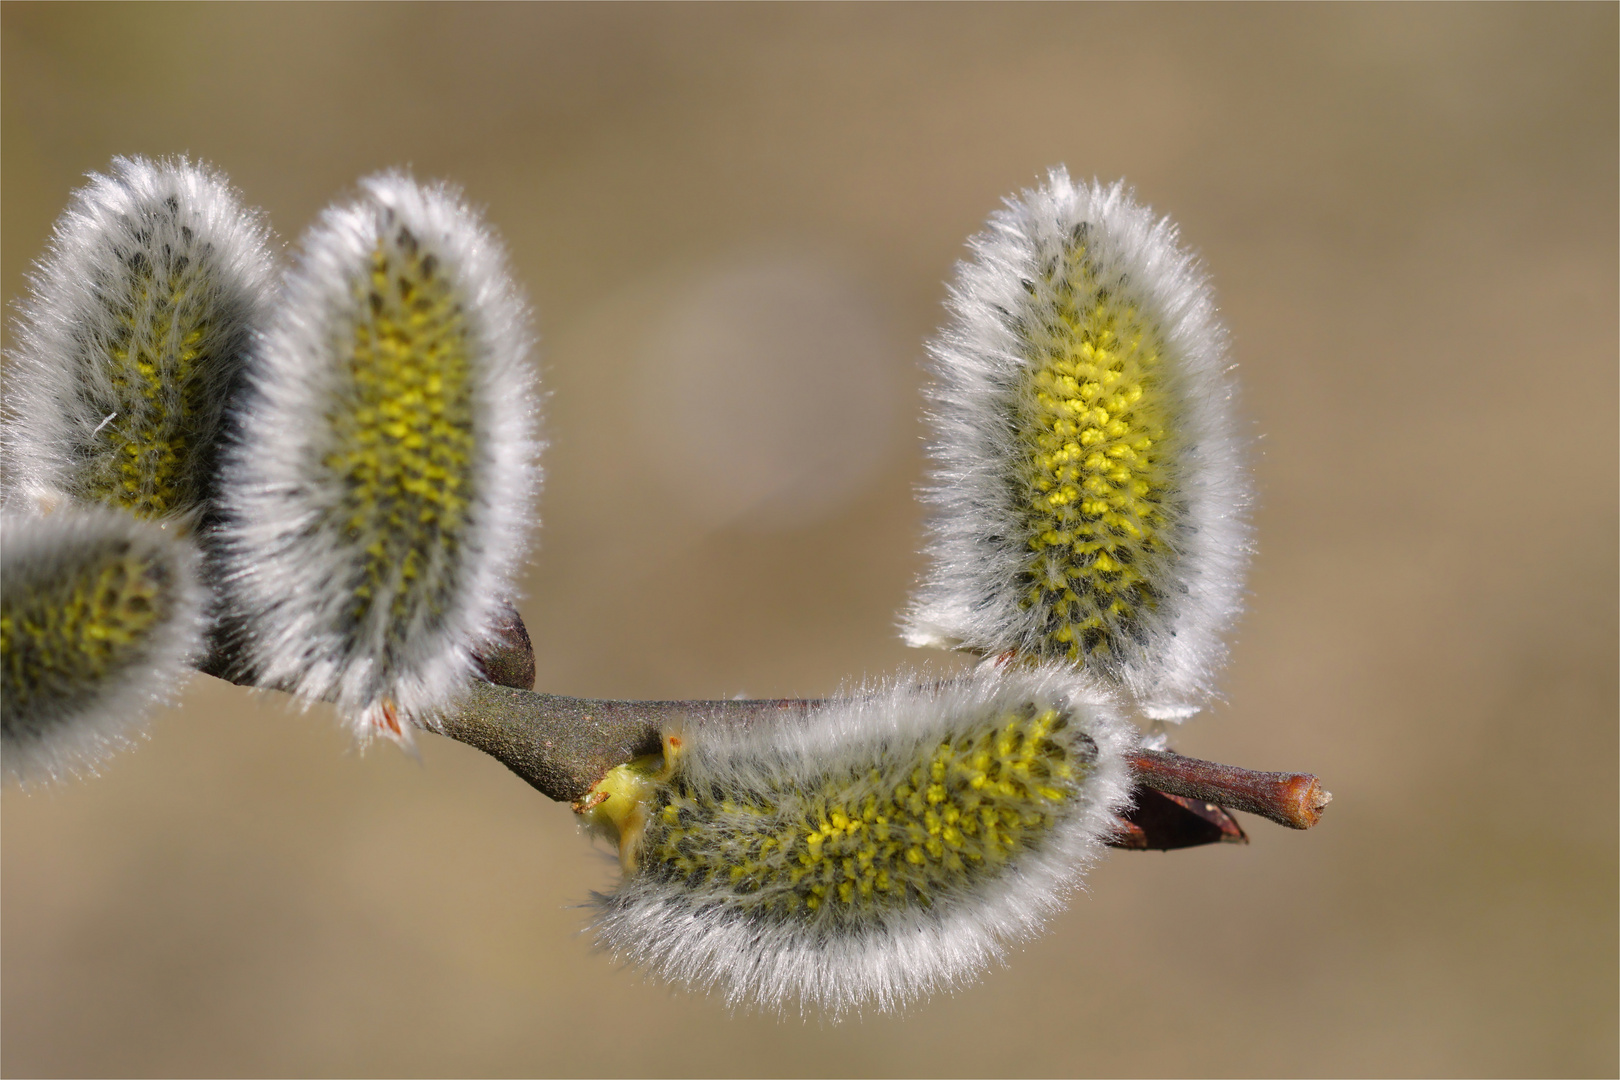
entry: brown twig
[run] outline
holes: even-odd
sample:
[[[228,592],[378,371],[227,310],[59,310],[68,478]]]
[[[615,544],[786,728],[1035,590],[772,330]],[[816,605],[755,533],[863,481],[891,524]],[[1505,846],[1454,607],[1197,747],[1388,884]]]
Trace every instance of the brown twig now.
[[[762,722],[807,710],[821,703],[799,699],[641,702],[580,699],[483,684],[475,687],[458,713],[439,722],[438,731],[494,756],[547,796],[558,801],[576,801],[612,767],[659,749],[660,732],[699,715],[741,724]],[[1137,809],[1127,821],[1126,847],[1167,849],[1213,842],[1243,842],[1247,838],[1223,808],[1243,810],[1300,830],[1315,825],[1330,798],[1313,775],[1263,773],[1157,751],[1134,751],[1129,758],[1138,783]]]
[[[487,680],[473,683],[456,714],[436,718],[432,730],[492,755],[551,800],[578,801],[613,767],[659,750],[662,732],[699,716],[745,725],[802,713],[822,703],[812,700],[626,701],[584,699],[534,692],[535,660],[521,616],[509,605],[497,634],[475,659]],[[1300,830],[1314,826],[1331,797],[1313,775],[1262,773],[1158,751],[1138,750],[1129,759],[1136,776],[1136,808],[1123,820],[1116,847],[1167,850],[1213,842],[1247,842],[1242,830],[1223,808],[1243,810]],[[199,669],[239,684],[254,685],[253,674],[233,659],[227,646],[219,645]]]
[[[803,712],[819,702],[801,700],[627,701],[580,699],[481,683],[473,685],[455,715],[441,718],[434,726],[439,733],[474,747],[496,758],[542,793],[556,801],[572,802],[584,796],[611,768],[660,749],[662,732],[697,717],[719,718],[741,725]]]
[[[1306,829],[1315,825],[1332,797],[1314,775],[1276,772],[1259,772],[1201,760],[1163,751],[1137,750],[1130,756],[1131,764],[1140,784],[1158,791],[1254,813],[1291,828]]]

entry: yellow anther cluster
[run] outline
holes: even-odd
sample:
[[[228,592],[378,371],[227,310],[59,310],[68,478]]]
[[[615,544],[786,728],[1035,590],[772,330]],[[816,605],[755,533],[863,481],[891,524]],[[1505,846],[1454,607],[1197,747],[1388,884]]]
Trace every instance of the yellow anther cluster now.
[[[1175,512],[1169,440],[1177,428],[1174,406],[1163,385],[1164,345],[1154,324],[1125,290],[1106,288],[1089,258],[1082,227],[1039,277],[1027,284],[1031,307],[1023,321],[1030,350],[1027,379],[1017,419],[1024,450],[1018,473],[1029,553],[1023,602],[1044,616],[1043,657],[1077,659],[1115,654],[1122,639],[1138,637],[1142,614],[1158,605],[1162,567],[1172,556],[1165,534]]]
[[[205,457],[211,452],[207,437],[199,437],[199,414],[207,405],[208,381],[200,376],[212,359],[205,350],[234,345],[216,340],[208,297],[208,268],[201,259],[176,254],[166,267],[154,267],[147,253],[139,250],[127,258],[127,295],[111,299],[116,323],[105,359],[110,396],[96,404],[110,416],[90,438],[89,466],[82,476],[80,495],[153,518],[188,509],[200,500]]]
[[[473,395],[467,322],[457,292],[432,254],[425,253],[409,230],[402,228],[375,248],[369,273],[355,282],[357,317],[343,391],[328,416],[338,449],[326,456],[325,465],[341,477],[345,489],[344,526],[350,539],[364,543],[365,567],[352,615],[357,621],[368,619],[377,596],[391,597],[387,612],[377,612],[392,625],[441,613],[452,585],[440,560],[453,558],[463,535],[473,491]]]
[[[170,570],[141,556],[128,541],[118,539],[86,550],[77,558],[64,558],[53,572],[22,574],[0,594],[0,664],[9,719],[55,707],[72,709],[85,696],[97,693],[126,666],[144,655],[154,624],[167,616],[173,605]]]
[[[1090,762],[1065,713],[1028,706],[1012,712],[990,714],[980,726],[917,753],[861,771],[830,773],[809,782],[776,781],[745,791],[695,781],[677,758],[669,775],[654,786],[639,849],[639,871],[680,883],[698,900],[716,900],[742,913],[767,919],[872,917],[891,909],[928,907],[996,876],[1018,853],[1039,848],[1067,810]]]

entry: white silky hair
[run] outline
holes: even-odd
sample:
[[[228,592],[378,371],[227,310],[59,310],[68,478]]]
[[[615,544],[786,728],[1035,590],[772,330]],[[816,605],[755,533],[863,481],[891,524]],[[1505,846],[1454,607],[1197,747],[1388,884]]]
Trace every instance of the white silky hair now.
[[[1019,443],[1013,420],[1019,380],[1031,362],[1028,343],[1016,331],[1017,316],[1031,303],[1025,285],[1080,224],[1086,224],[1088,250],[1160,329],[1168,358],[1163,377],[1180,415],[1176,467],[1181,521],[1169,538],[1175,554],[1173,581],[1157,583],[1162,602],[1143,621],[1144,641],[1121,643],[1122,661],[1110,672],[1141,714],[1154,721],[1184,719],[1212,699],[1228,654],[1225,635],[1240,613],[1252,540],[1249,516],[1253,495],[1245,464],[1247,440],[1238,433],[1226,330],[1219,320],[1211,286],[1199,261],[1181,246],[1176,225],[1137,203],[1123,181],[1074,183],[1060,166],[1051,170],[1044,186],[1010,199],[969,242],[973,258],[959,263],[947,303],[951,321],[929,344],[932,470],[923,497],[933,508],[926,551],[930,564],[902,621],[902,636],[913,647],[960,648],[991,656],[1030,649],[1040,636],[1040,611],[1021,604],[1030,551],[1014,482]]]
[[[200,557],[193,543],[174,528],[144,521],[125,511],[92,505],[65,506],[43,516],[0,513],[0,584],[8,608],[26,607],[31,590],[47,587],[99,560],[124,551],[140,563],[155,567],[167,608],[145,631],[141,640],[99,677],[55,694],[32,694],[27,702],[0,701],[0,763],[7,778],[26,784],[94,773],[102,760],[131,745],[153,706],[173,701],[203,649],[207,594],[199,579]],[[60,677],[60,666],[49,672],[35,667],[24,678]],[[8,637],[23,630],[8,627]],[[1,686],[12,683],[9,671]]]
[[[259,211],[245,207],[224,176],[182,157],[170,160],[122,157],[113,159],[108,175],[92,174],[57,222],[46,253],[31,274],[32,295],[21,307],[4,395],[4,489],[7,505],[15,508],[48,505],[63,494],[80,497],[85,477],[124,449],[118,445],[94,446],[91,438],[111,424],[115,429],[136,420],[105,404],[127,394],[112,383],[118,373],[132,374],[107,358],[126,328],[120,326],[121,308],[133,283],[130,262],[138,253],[150,267],[165,269],[190,264],[187,302],[210,316],[200,369],[196,371],[198,412],[186,421],[187,436],[197,455],[187,468],[195,496],[204,496],[225,404],[274,287],[268,230]],[[165,383],[149,406],[156,415],[175,416],[185,387]],[[194,502],[176,509],[182,515],[199,509]]]
[[[934,904],[894,910],[855,926],[791,917],[773,921],[753,918],[728,905],[724,886],[689,887],[681,880],[632,871],[612,894],[595,897],[597,944],[657,976],[702,991],[719,991],[730,1006],[785,1013],[795,1008],[836,1020],[870,1007],[893,1012],[931,994],[974,983],[991,964],[1005,961],[1009,948],[1038,934],[1045,920],[1061,909],[1129,806],[1131,779],[1125,755],[1136,743],[1135,731],[1123,721],[1109,691],[1063,667],[995,669],[987,664],[969,677],[944,683],[901,680],[815,705],[808,715],[738,725],[720,718],[700,719],[680,732],[683,782],[724,795],[761,790],[792,791],[810,797],[834,775],[862,776],[888,765],[926,765],[929,751],[1000,712],[1030,703],[1064,710],[1096,748],[1095,759],[1071,797],[1076,801],[1038,848],[1021,850],[970,888],[935,897]]]
[[[472,651],[489,636],[503,598],[515,599],[540,481],[537,391],[529,357],[532,341],[530,318],[497,239],[452,186],[419,184],[403,172],[387,172],[362,180],[357,200],[328,208],[303,240],[301,256],[286,277],[279,306],[251,363],[246,390],[233,410],[235,429],[223,471],[224,524],[220,532],[232,633],[251,679],[314,700],[334,700],[362,739],[380,731],[378,709],[391,702],[411,722],[430,725],[475,673]],[[332,420],[364,302],[374,252],[397,252],[401,226],[434,259],[467,322],[472,435],[470,507],[456,549],[426,553],[449,593],[438,618],[413,617],[404,627],[348,618],[357,570],[374,535],[349,536],[340,520],[345,480],[323,462],[339,448]],[[373,597],[374,610],[387,613],[392,592]]]

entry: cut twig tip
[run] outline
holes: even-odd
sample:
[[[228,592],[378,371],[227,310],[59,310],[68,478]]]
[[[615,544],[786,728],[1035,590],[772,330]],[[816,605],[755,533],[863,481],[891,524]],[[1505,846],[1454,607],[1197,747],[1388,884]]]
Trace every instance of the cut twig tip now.
[[[1217,805],[1260,815],[1285,826],[1304,830],[1316,825],[1331,797],[1313,774],[1258,772],[1159,751],[1137,750],[1130,759],[1140,785],[1189,798],[1206,800]]]

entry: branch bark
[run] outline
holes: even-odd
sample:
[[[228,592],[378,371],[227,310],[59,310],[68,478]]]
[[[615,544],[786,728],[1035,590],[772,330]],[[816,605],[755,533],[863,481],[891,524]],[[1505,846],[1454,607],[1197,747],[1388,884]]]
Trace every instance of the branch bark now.
[[[580,699],[479,682],[470,689],[456,715],[440,719],[433,730],[492,755],[531,785],[554,801],[573,802],[583,797],[611,768],[660,750],[662,730],[696,717],[717,717],[742,725],[805,712],[818,703],[799,699],[698,701],[625,701]]]
[[[494,756],[550,799],[572,802],[580,798],[614,766],[659,750],[661,731],[698,715],[740,724],[766,722],[810,709],[819,702],[803,700],[652,701],[644,702],[580,699],[485,684],[474,686],[456,716],[443,718],[436,730]],[[1244,810],[1298,830],[1312,827],[1331,798],[1313,775],[1259,772],[1164,752],[1137,750],[1129,758],[1137,781],[1139,810],[1150,802],[1144,791],[1162,794],[1210,827],[1204,830],[1172,813],[1134,812],[1129,822],[1142,836],[1128,832],[1125,846],[1166,849],[1212,842],[1244,842],[1242,830],[1220,808]]]
[[[432,730],[491,755],[551,800],[572,803],[582,798],[611,768],[660,750],[662,731],[699,716],[740,724],[767,722],[806,712],[820,703],[814,700],[626,701],[584,699],[534,692],[535,665],[529,638],[519,614],[508,605],[505,618],[476,660],[487,681],[474,682],[456,714],[436,719]],[[1227,808],[1246,811],[1298,830],[1313,827],[1331,798],[1313,775],[1253,771],[1161,751],[1135,750],[1129,760],[1136,777],[1136,808],[1123,820],[1116,846],[1132,849],[1170,849],[1216,842],[1248,842]],[[241,685],[254,685],[254,676],[220,647],[200,666],[201,670]]]
[[[1183,756],[1172,752],[1139,750],[1131,755],[1131,763],[1139,782],[1158,791],[1257,814],[1290,828],[1305,829],[1315,826],[1332,797],[1314,775],[1276,772],[1259,772]]]

